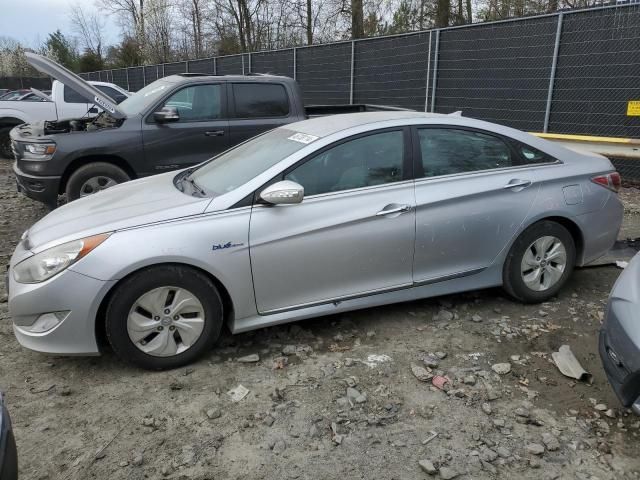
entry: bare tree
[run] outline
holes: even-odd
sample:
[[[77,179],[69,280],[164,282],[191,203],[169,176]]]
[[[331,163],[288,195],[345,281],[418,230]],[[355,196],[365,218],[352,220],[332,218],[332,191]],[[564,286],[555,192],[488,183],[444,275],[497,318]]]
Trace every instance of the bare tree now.
[[[363,0],[351,0],[351,35],[353,39],[362,38],[364,37],[364,13]]]
[[[450,0],[437,0],[436,9],[436,19],[435,26],[439,28],[445,27],[449,26],[450,11],[451,7],[450,4]]]
[[[145,30],[144,37],[147,41],[143,46],[143,50],[147,59],[152,62],[159,63],[165,63],[172,60],[172,37],[174,12],[171,5],[168,0],[146,0],[145,23]]]
[[[106,10],[118,15],[121,17],[122,23],[136,39],[139,45],[144,44],[145,38],[145,0],[96,0],[97,4]]]
[[[103,36],[104,22],[100,18],[96,12],[87,12],[79,3],[71,6],[70,15],[70,20],[72,24],[74,32],[79,35],[82,47],[91,52],[101,60],[103,57],[103,50],[104,40]]]
[[[178,8],[183,24],[185,36],[182,41],[187,43],[190,37],[192,54],[199,58],[203,54],[204,50],[205,35],[203,25],[208,4],[207,0],[182,0],[179,4]]]

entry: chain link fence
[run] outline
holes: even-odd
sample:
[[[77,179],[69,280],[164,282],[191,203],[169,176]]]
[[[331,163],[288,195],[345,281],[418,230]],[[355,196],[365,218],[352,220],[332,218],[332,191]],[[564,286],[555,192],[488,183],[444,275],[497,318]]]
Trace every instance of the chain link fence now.
[[[4,89],[13,90],[33,88],[44,90],[51,88],[51,79],[47,77],[21,77],[17,76],[5,77],[0,77],[0,89]]]
[[[257,52],[81,74],[86,79],[113,82],[130,91],[135,91],[164,76],[186,72],[223,75],[232,74],[268,73],[293,77],[299,83],[306,104],[332,104],[361,103],[382,104],[440,113],[462,111],[464,115],[510,126],[527,131],[621,137],[640,139],[640,116],[627,116],[628,101],[640,100],[640,5],[632,4],[561,12],[539,16],[453,27],[406,34],[271,51]],[[623,172],[640,180],[640,161],[630,160],[620,164]]]

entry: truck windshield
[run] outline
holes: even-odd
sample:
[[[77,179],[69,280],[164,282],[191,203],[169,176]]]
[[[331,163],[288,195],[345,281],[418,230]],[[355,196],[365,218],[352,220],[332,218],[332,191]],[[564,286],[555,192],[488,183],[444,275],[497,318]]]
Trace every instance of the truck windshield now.
[[[316,138],[281,127],[254,138],[231,149],[212,159],[190,174],[188,179],[193,182],[211,196],[218,196],[229,192],[241,186],[295,152],[305,147],[308,143]]]
[[[148,85],[135,93],[119,104],[118,108],[124,112],[128,116],[136,115],[143,111],[158,100],[173,84],[170,82],[160,79]]]

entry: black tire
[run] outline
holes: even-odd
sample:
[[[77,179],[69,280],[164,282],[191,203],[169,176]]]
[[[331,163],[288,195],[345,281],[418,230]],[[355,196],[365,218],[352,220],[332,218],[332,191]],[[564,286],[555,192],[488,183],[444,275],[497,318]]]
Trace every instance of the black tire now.
[[[106,336],[115,353],[123,360],[149,370],[161,370],[177,368],[193,362],[211,349],[220,336],[223,323],[223,303],[215,285],[206,275],[190,267],[174,265],[167,265],[147,268],[136,273],[123,281],[110,298],[106,311]],[[186,350],[173,356],[161,357],[148,354],[139,349],[130,338],[127,329],[127,319],[130,311],[136,301],[147,292],[163,286],[173,286],[186,289],[198,298],[204,309],[204,327],[200,337]]]
[[[66,194],[68,203],[81,197],[81,190],[84,184],[92,178],[99,177],[113,180],[116,183],[122,183],[130,180],[129,175],[122,169],[112,164],[104,162],[94,162],[82,166],[72,173],[67,182],[66,187]]]
[[[504,264],[503,271],[503,287],[510,296],[524,303],[539,303],[547,300],[554,296],[564,286],[571,274],[575,265],[576,251],[575,242],[571,234],[564,226],[552,221],[543,220],[532,225],[522,232],[511,247]],[[566,266],[559,280],[546,290],[540,291],[533,290],[526,285],[522,275],[521,264],[527,249],[537,240],[545,236],[552,236],[557,238],[563,245],[566,251]]]
[[[13,126],[4,127],[0,128],[0,158],[9,159],[13,159],[13,153],[11,149],[11,143],[9,134]]]

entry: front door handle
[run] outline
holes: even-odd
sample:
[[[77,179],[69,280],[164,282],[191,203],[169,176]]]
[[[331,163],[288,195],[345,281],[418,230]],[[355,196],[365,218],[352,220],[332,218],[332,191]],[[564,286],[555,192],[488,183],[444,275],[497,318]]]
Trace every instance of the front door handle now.
[[[389,205],[388,204],[385,208],[380,211],[376,213],[376,216],[383,216],[396,213],[404,213],[410,211],[412,207],[409,205],[400,205],[396,207],[392,208],[388,208],[393,206],[393,204]]]
[[[224,130],[218,130],[214,131],[207,131],[203,134],[206,136],[222,136],[226,133],[225,132]]]
[[[510,182],[503,187],[504,189],[521,188],[525,188],[531,185],[532,182],[529,180],[512,179]]]

